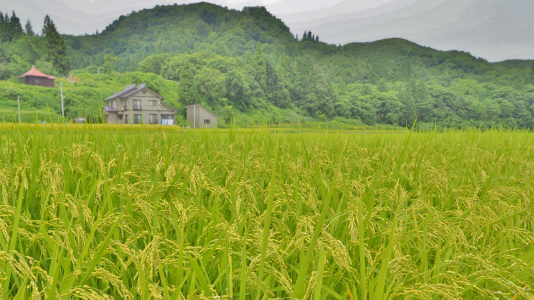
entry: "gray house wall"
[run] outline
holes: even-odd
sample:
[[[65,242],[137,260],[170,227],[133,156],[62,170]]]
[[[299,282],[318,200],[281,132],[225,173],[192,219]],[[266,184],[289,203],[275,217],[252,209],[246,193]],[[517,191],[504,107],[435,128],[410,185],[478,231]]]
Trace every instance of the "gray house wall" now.
[[[124,99],[120,99],[120,103],[121,107],[118,108],[120,113],[122,108],[122,112],[124,115],[128,115],[128,124],[134,124],[134,115],[140,115],[143,124],[149,124],[151,114],[156,115],[156,124],[162,124],[162,115],[171,115],[171,119],[173,120],[173,124],[176,124],[176,118],[175,116],[176,112],[168,107],[164,104],[162,104],[160,98],[153,94],[148,91],[143,95],[143,91],[140,91]],[[140,109],[134,108],[134,100],[140,100]],[[156,101],[156,105],[154,106],[149,105],[149,100],[153,100]],[[122,121],[125,123],[126,119],[124,116]]]
[[[187,110],[187,118],[191,128],[217,128],[217,122],[218,116],[208,110],[202,106],[198,104],[193,104],[195,105],[190,105],[186,106]]]
[[[106,122],[114,124],[135,124],[135,116],[139,115],[141,119],[140,124],[162,124],[162,116],[165,116],[173,121],[174,126],[176,123],[176,111],[161,102],[160,96],[151,92],[151,91],[144,89],[124,98],[112,99],[106,101],[106,106],[109,106],[117,108],[117,112],[106,112]],[[134,107],[134,100],[140,100],[140,107]],[[155,115],[155,123],[150,123],[150,115]],[[152,106],[149,101],[155,101],[156,105]]]
[[[106,123],[111,124],[117,124],[117,113],[107,113],[106,116]]]

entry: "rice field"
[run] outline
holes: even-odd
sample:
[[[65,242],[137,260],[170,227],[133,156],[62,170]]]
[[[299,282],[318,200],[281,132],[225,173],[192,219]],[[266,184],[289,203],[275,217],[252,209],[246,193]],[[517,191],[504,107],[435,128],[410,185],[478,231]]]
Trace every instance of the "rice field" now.
[[[354,132],[290,133],[274,130],[148,130],[146,126],[128,126],[127,132],[111,126],[57,125],[40,126],[3,125],[0,129],[0,294],[3,299],[353,299],[534,299],[534,135],[527,131],[498,131],[363,133]]]

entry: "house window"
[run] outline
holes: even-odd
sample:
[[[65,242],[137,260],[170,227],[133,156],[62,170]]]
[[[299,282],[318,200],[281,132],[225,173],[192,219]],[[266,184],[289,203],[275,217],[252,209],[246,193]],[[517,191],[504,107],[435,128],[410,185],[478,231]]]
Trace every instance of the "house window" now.
[[[161,116],[161,124],[164,125],[172,125],[174,124],[174,120],[173,115],[168,115],[164,114],[162,115]]]
[[[124,124],[129,124],[128,113],[127,115],[126,113],[125,118]]]
[[[133,124],[141,124],[142,120],[142,115],[140,114],[134,114],[133,119]]]
[[[141,110],[141,100],[133,100],[133,110]]]
[[[146,94],[146,90],[144,89],[142,92],[142,94]]]
[[[210,119],[204,119],[204,124],[209,125],[210,123]]]
[[[123,115],[118,115],[118,119],[121,120],[123,119]]]
[[[156,106],[156,100],[149,100],[149,106]]]
[[[157,124],[157,114],[149,114],[149,124]]]
[[[37,78],[35,78],[35,83],[41,83],[41,79]]]

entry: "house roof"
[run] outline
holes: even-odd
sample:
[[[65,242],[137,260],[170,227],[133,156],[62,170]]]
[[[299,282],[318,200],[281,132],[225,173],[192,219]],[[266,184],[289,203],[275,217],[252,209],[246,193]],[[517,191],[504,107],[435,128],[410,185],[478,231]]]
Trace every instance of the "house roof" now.
[[[160,105],[164,106],[173,111],[176,113],[178,112],[177,110],[166,104],[162,102],[160,102]]]
[[[136,87],[136,84],[132,84],[125,87],[124,90],[109,97],[103,100],[105,101],[110,100],[127,97],[135,93],[144,89],[148,90],[152,93],[156,95],[160,98],[162,98],[160,95],[154,92],[146,87],[145,83],[143,83]]]
[[[42,77],[55,80],[56,79],[54,76],[48,75],[45,74],[36,69],[35,66],[31,66],[33,67],[27,72],[19,77],[19,78],[23,78],[28,76],[41,77]]]
[[[210,110],[200,104],[192,104],[190,105],[186,105],[185,108],[193,107],[198,106],[196,107],[200,107],[202,108],[213,115],[218,118],[220,116],[216,114]]]
[[[109,106],[104,106],[103,110],[109,112],[117,112],[117,108]]]

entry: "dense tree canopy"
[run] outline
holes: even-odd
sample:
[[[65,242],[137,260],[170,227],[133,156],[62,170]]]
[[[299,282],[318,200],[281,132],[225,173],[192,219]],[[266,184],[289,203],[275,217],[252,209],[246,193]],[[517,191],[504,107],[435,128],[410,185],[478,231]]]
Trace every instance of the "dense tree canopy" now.
[[[20,21],[13,10],[11,17],[6,13],[4,16],[0,10],[0,42],[10,42],[19,38],[23,34],[23,30]]]
[[[44,38],[46,42],[48,53],[48,59],[53,65],[55,69],[58,73],[62,75],[66,75],[70,69],[70,58],[71,57],[67,56],[65,43],[62,38],[57,31],[54,23],[47,14],[44,20],[44,26],[42,32]]]

